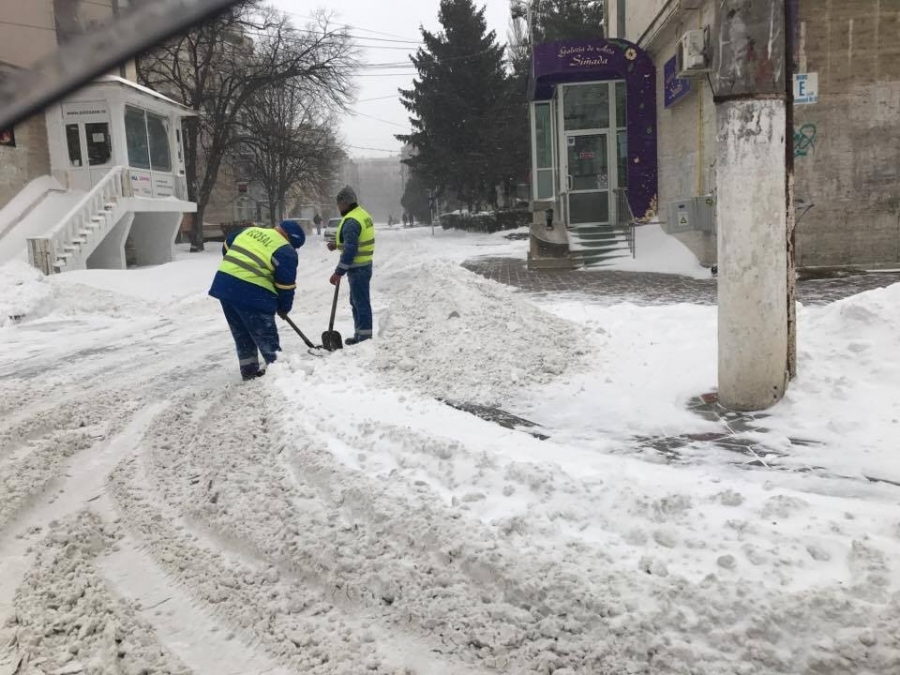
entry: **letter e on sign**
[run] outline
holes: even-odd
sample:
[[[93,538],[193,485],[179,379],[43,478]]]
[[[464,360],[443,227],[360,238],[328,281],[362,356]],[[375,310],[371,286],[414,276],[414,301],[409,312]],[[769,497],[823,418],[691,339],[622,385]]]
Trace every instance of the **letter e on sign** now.
[[[799,73],[794,75],[794,83],[793,87],[794,101],[794,105],[801,105],[814,104],[818,102],[818,73]]]

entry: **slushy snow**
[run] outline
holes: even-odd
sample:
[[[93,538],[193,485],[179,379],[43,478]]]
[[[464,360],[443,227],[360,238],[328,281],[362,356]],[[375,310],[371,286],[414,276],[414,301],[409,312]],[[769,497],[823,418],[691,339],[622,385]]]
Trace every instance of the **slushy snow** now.
[[[204,295],[220,258],[217,249],[144,270],[81,272],[42,279],[19,267],[0,268],[5,298],[25,289],[24,317],[0,327],[0,413],[0,673],[310,673],[316,675],[477,675],[489,673],[763,675],[900,674],[900,519],[895,442],[900,380],[892,363],[900,330],[900,285],[800,312],[801,374],[757,432],[759,441],[786,453],[772,468],[754,468],[699,441],[677,462],[647,451],[637,438],[719,430],[685,409],[687,400],[715,387],[715,307],[604,305],[577,296],[536,298],[475,277],[456,265],[470,256],[521,253],[527,242],[422,229],[382,232],[373,287],[377,339],[323,358],[311,357],[297,335],[282,329],[283,356],[260,381],[240,383],[230,335],[217,303]],[[315,237],[302,251],[295,318],[313,337],[328,324],[334,259]],[[441,403],[443,398],[494,405],[537,422],[548,440],[492,423]],[[336,328],[352,333],[344,288]],[[798,435],[816,444],[791,446]]]

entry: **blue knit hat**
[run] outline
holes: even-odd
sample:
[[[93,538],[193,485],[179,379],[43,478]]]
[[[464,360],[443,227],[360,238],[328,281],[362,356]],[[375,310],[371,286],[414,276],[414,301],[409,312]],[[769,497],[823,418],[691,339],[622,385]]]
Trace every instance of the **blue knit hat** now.
[[[304,245],[306,239],[306,235],[304,229],[297,220],[286,220],[281,222],[280,227],[288,236],[290,244],[294,249],[298,249]]]

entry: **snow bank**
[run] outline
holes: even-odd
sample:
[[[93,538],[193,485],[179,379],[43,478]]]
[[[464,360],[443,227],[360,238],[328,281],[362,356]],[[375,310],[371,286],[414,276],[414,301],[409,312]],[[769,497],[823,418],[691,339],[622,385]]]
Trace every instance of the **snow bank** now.
[[[618,258],[603,266],[604,270],[615,270],[680,275],[701,279],[710,278],[711,274],[709,269],[702,267],[694,254],[676,238],[665,233],[659,223],[652,223],[637,227],[635,231],[637,257]]]
[[[39,313],[46,313],[50,308],[50,304],[54,294],[54,288],[46,280],[42,273],[24,262],[16,260],[0,266],[0,327],[26,317],[30,318]]]
[[[815,446],[791,452],[796,462],[827,466],[852,475],[864,474],[900,481],[900,456],[896,451],[896,439],[900,433],[900,364],[895,357],[900,351],[900,283],[889,287],[868,292],[822,307],[802,310],[800,314],[798,377],[789,389],[784,402],[775,409],[773,420],[765,425],[788,435],[820,440],[826,447]]]
[[[409,284],[394,295],[388,309],[382,311],[377,347],[376,366],[401,384],[413,383],[431,395],[487,404],[498,404],[512,388],[550,382],[581,360],[587,349],[576,325],[555,317],[516,297],[510,289],[482,279],[451,264],[439,263],[420,267]]]

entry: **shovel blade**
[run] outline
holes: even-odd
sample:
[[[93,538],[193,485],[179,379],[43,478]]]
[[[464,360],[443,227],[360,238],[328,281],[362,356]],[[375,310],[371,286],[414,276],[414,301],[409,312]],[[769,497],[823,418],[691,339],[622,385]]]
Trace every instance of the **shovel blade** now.
[[[343,348],[343,340],[341,335],[338,331],[330,330],[332,331],[327,331],[322,334],[322,345],[325,350],[332,352]]]

